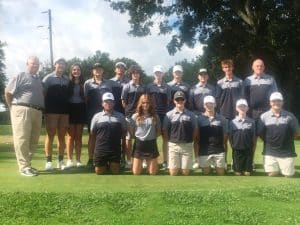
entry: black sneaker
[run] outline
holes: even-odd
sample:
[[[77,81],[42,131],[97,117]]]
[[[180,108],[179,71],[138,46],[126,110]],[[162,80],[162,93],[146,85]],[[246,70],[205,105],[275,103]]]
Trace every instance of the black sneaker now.
[[[24,169],[22,172],[21,170],[21,175],[29,177],[37,176],[38,174],[33,172],[33,170],[31,168],[28,168]]]

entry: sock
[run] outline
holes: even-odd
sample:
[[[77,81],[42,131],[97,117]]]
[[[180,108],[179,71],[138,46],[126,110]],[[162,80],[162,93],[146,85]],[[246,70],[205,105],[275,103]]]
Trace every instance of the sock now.
[[[59,161],[63,161],[64,156],[63,155],[59,155],[58,159]]]
[[[52,155],[50,155],[46,157],[47,162],[52,162]]]

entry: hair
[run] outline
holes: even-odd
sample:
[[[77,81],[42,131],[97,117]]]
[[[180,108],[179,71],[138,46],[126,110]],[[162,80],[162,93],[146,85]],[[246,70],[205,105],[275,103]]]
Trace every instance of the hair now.
[[[136,65],[131,65],[128,71],[129,75],[132,75],[132,73],[137,72],[141,74],[142,72],[142,70],[140,66]]]
[[[144,94],[140,96],[137,106],[136,111],[137,114],[136,121],[139,124],[144,120],[143,115],[143,109],[142,104],[144,101],[148,101],[149,103],[149,112],[148,112],[151,118],[152,118],[153,124],[156,124],[156,112],[155,112],[153,103],[151,99],[150,95],[146,94]]]
[[[80,96],[82,97],[84,96],[83,89],[84,81],[82,73],[82,69],[79,63],[75,63],[71,65],[70,69],[69,78],[71,82],[70,83],[71,94],[73,94],[73,90],[75,83],[75,78],[72,73],[73,68],[76,66],[78,66],[81,72],[81,74],[79,78],[80,92]]]
[[[229,66],[234,67],[234,64],[232,59],[226,59],[221,61],[221,66],[225,66],[225,65]]]

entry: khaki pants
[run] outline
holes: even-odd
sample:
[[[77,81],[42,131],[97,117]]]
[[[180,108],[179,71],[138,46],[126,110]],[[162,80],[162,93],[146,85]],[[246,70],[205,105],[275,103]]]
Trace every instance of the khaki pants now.
[[[34,153],[36,149],[38,143],[42,122],[42,111],[34,109],[29,107],[13,105],[11,109],[11,121],[12,125],[14,146],[18,165],[20,172],[27,168],[31,167],[31,160]]]

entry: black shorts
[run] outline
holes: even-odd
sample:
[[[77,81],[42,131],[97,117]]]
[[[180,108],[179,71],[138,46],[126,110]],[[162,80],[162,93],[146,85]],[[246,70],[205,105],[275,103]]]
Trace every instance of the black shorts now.
[[[252,162],[253,164],[252,150],[250,149],[233,149],[233,170],[236,172],[244,172],[242,171],[248,172],[252,172],[253,168]]]
[[[156,139],[152,140],[142,141],[137,139],[136,138],[133,146],[133,150],[132,157],[140,159],[154,159],[158,157],[159,155],[159,154],[157,146]]]
[[[72,124],[82,124],[86,123],[86,110],[85,103],[70,103],[69,108],[69,123]]]
[[[108,166],[111,163],[118,163],[120,164],[121,157],[121,153],[117,153],[97,154],[98,153],[94,154],[94,163],[96,167],[104,167]]]

